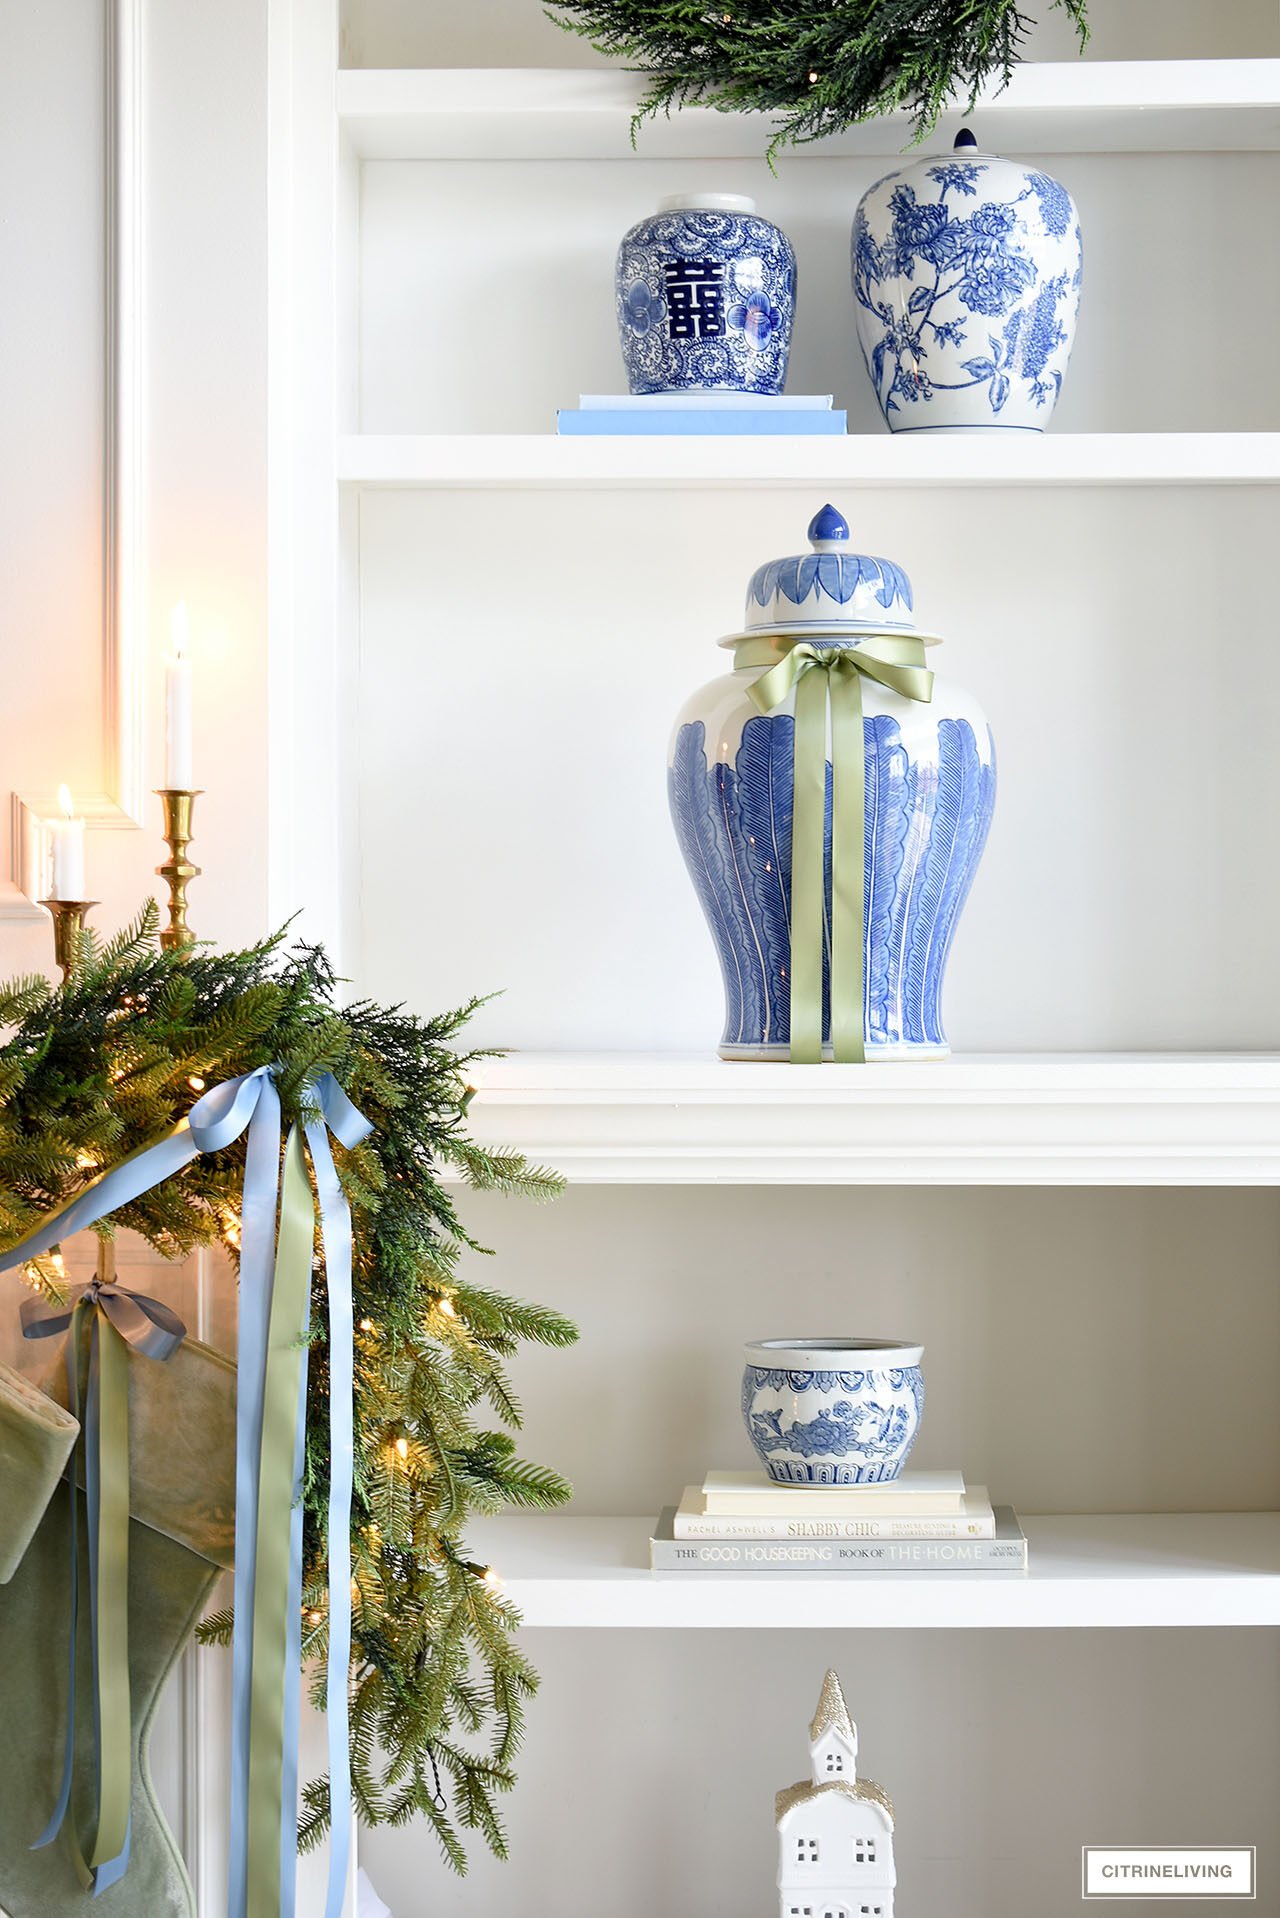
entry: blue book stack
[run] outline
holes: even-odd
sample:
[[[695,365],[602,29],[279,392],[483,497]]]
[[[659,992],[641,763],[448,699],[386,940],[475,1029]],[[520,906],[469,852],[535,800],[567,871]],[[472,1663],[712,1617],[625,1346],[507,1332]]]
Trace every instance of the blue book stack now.
[[[832,409],[832,396],[761,395],[737,391],[684,392],[647,395],[583,395],[577,409],[561,409],[556,416],[559,435],[844,435],[847,429],[846,412]]]

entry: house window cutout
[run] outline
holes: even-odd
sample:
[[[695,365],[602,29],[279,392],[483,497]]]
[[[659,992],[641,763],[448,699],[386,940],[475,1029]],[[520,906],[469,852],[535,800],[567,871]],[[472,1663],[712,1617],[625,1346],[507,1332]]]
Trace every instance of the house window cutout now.
[[[802,1864],[817,1863],[819,1854],[818,1839],[801,1837],[796,1839],[796,1862]]]
[[[840,1774],[844,1771],[843,1757],[839,1752],[829,1751],[826,1756],[825,1766],[828,1774]]]

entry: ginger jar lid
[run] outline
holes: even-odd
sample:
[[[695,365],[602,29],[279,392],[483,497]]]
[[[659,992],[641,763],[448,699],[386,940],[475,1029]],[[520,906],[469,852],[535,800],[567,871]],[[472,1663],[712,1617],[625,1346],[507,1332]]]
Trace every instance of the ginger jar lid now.
[[[895,635],[915,637],[927,644],[939,643],[938,636],[922,632],[916,624],[911,580],[896,562],[851,550],[849,524],[835,507],[827,503],[812,518],[807,529],[812,551],[769,561],[755,570],[747,589],[744,630],[727,636],[718,643],[728,648],[750,638],[787,637],[846,644],[861,637]]]

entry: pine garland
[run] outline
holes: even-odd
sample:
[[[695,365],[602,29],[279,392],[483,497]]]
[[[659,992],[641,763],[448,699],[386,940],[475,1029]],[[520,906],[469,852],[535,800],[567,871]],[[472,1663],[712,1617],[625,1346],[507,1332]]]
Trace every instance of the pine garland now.
[[[324,951],[273,939],[239,953],[158,951],[154,905],[134,925],[104,946],[86,934],[76,970],[65,987],[28,977],[0,989],[0,1121],[0,1246],[11,1247],[108,1165],[170,1131],[208,1084],[275,1062],[286,1122],[301,1115],[305,1085],[328,1069],[375,1126],[369,1141],[335,1157],[353,1210],[356,1339],[352,1751],[356,1811],[366,1824],[428,1818],[451,1865],[466,1870],[462,1831],[479,1832],[492,1851],[506,1855],[496,1796],[512,1787],[524,1705],[538,1679],[513,1640],[518,1616],[466,1552],[466,1520],[512,1505],[542,1509],[564,1503],[571,1489],[556,1473],[518,1459],[510,1433],[521,1417],[503,1365],[522,1339],[564,1347],[577,1337],[566,1318],[471,1284],[458,1270],[461,1251],[483,1251],[461,1226],[439,1170],[451,1165],[471,1187],[549,1198],[560,1181],[514,1154],[487,1152],[466,1134],[467,1069],[481,1054],[456,1052],[454,1038],[479,1001],[432,1021],[364,1001],[343,1007]],[[168,1259],[217,1242],[237,1255],[243,1140],[119,1210],[96,1230],[133,1229]],[[327,1325],[323,1273],[314,1278],[304,1494],[304,1656],[321,1660],[326,1650]],[[328,1828],[327,1779],[306,1786],[299,1842],[307,1848]],[[28,1268],[28,1282],[56,1297],[63,1274],[59,1254]],[[225,1613],[204,1621],[205,1641],[227,1641],[232,1619]]]
[[[743,6],[742,0],[549,0],[544,10],[565,29],[586,37],[597,49],[652,79],[632,124],[632,138],[643,119],[689,104],[782,116],[768,147],[770,161],[781,145],[809,143],[875,117],[905,108],[913,116],[918,140],[931,131],[946,104],[962,95],[971,109],[984,85],[996,78],[1007,85],[1031,21],[1013,0],[763,0]],[[1084,45],[1087,0],[1050,0],[1065,8]]]

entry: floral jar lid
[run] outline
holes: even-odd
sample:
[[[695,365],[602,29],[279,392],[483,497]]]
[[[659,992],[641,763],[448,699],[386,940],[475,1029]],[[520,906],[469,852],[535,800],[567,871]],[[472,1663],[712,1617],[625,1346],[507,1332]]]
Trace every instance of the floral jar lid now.
[[[757,568],[748,585],[744,629],[719,641],[726,648],[753,637],[797,637],[834,642],[873,636],[898,635],[915,637],[927,644],[939,643],[938,636],[921,632],[915,622],[911,580],[896,562],[849,550],[850,526],[838,510],[828,503],[813,517],[807,529],[812,551],[773,560]]]

